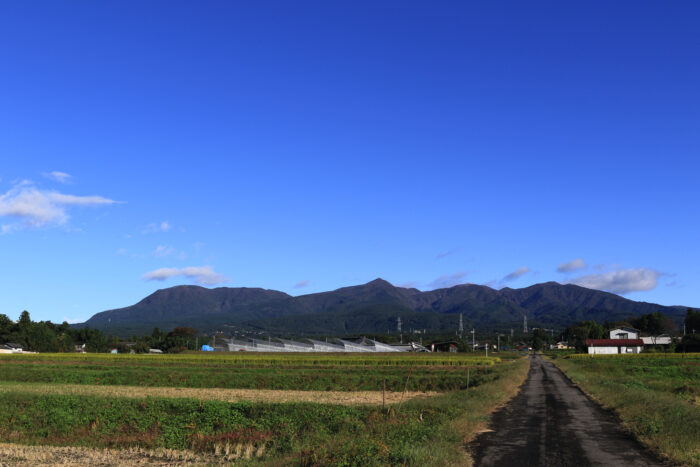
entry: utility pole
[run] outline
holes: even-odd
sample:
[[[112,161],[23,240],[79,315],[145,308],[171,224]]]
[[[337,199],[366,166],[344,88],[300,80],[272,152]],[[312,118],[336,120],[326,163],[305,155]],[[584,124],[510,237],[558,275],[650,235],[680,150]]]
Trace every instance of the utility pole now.
[[[459,326],[458,331],[459,329],[459,336],[461,340],[463,336],[463,315],[464,314],[460,313],[459,318]]]
[[[474,351],[476,346],[475,345],[475,332],[474,327],[471,332],[472,334],[473,341],[472,346],[472,350]]]
[[[501,334],[499,333],[497,336],[497,351],[500,352],[500,338]]]
[[[400,342],[402,345],[402,322],[400,317],[398,317],[397,320],[397,330],[400,335]]]

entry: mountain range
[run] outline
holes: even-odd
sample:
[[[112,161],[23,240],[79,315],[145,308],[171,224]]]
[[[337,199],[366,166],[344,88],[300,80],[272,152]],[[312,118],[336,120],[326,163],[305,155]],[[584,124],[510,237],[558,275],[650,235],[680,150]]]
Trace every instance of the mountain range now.
[[[485,330],[505,331],[510,328],[522,328],[523,316],[527,316],[529,326],[560,329],[580,320],[617,321],[654,312],[664,313],[679,324],[684,318],[687,308],[633,301],[614,294],[573,285],[549,282],[518,289],[505,288],[498,290],[482,285],[467,284],[427,291],[397,287],[382,279],[377,279],[365,284],[295,297],[279,291],[256,288],[208,288],[186,285],[158,290],[134,305],[98,313],[85,322],[73,326],[96,328],[110,334],[124,336],[148,334],[156,327],[166,331],[178,326],[192,327],[202,332],[241,330],[264,332],[276,335],[298,336],[303,335],[338,335],[395,332],[398,318],[402,320],[403,330],[424,329],[434,332],[453,332],[458,329],[459,313],[463,314],[465,330],[475,327]]]

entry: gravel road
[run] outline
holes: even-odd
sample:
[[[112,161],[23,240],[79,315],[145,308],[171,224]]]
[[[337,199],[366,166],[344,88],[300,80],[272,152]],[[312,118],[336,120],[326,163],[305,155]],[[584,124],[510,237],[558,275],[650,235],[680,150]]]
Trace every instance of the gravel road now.
[[[647,452],[629,435],[622,430],[613,415],[600,408],[581,391],[555,366],[538,355],[533,355],[528,378],[520,393],[503,409],[494,414],[489,431],[478,436],[470,447],[477,466],[657,466],[664,465]]]

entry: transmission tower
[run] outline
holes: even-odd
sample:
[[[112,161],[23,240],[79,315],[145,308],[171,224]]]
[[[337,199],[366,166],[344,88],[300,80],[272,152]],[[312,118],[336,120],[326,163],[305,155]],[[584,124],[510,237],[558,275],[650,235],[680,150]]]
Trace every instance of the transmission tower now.
[[[402,322],[400,317],[398,317],[397,320],[397,330],[400,335],[400,342],[402,345]]]
[[[527,318],[525,312],[523,315],[524,322],[523,320],[523,332],[526,333],[528,332],[527,323]]]
[[[459,318],[459,328],[458,328],[460,340],[463,336],[463,329],[464,331],[463,324],[463,315],[464,314],[460,313]]]

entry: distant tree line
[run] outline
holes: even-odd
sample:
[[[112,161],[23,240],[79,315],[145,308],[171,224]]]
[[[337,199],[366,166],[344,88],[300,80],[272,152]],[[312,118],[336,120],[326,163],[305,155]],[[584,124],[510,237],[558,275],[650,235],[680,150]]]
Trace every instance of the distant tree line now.
[[[23,311],[16,323],[4,314],[0,314],[0,344],[11,343],[21,345],[25,350],[41,352],[74,352],[77,344],[89,352],[107,352],[115,349],[121,353],[146,353],[153,349],[158,349],[167,353],[177,353],[189,350],[197,350],[200,344],[209,343],[209,338],[205,336],[201,339],[197,331],[189,327],[177,327],[168,333],[155,328],[150,335],[140,336],[133,336],[127,340],[114,336],[106,336],[100,330],[87,328],[71,328],[67,321],[57,325],[49,321],[33,322],[28,311]],[[563,334],[564,340],[579,351],[586,351],[586,339],[596,339],[607,338],[611,329],[622,326],[632,327],[648,335],[671,334],[678,334],[678,328],[674,322],[662,313],[652,313],[620,322],[598,324],[594,321],[582,321],[567,327]],[[688,309],[684,324],[685,333],[679,345],[675,346],[677,351],[700,352],[700,311]],[[547,349],[555,339],[543,329],[534,329],[530,338],[530,343],[535,350]],[[459,351],[472,351],[471,346],[466,340],[458,339]],[[389,341],[385,336],[376,335],[371,337],[380,341]],[[437,336],[427,336],[426,344],[432,340]]]
[[[132,351],[139,353],[146,353],[153,349],[158,349],[164,352],[173,353],[196,349],[199,339],[197,330],[187,327],[178,327],[169,332],[161,332],[158,328],[154,329],[151,335],[143,336],[133,336],[128,341],[115,336],[105,336],[100,330],[87,328],[73,328],[65,321],[61,324],[55,324],[49,321],[32,322],[29,312],[25,310],[21,313],[17,322],[12,321],[6,314],[0,314],[0,344],[12,343],[20,345],[24,350],[40,352],[74,352],[77,345],[83,347],[86,352],[107,352],[115,349],[120,353],[128,353]]]

